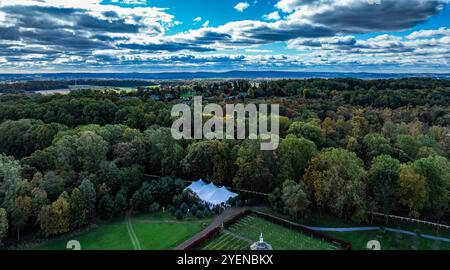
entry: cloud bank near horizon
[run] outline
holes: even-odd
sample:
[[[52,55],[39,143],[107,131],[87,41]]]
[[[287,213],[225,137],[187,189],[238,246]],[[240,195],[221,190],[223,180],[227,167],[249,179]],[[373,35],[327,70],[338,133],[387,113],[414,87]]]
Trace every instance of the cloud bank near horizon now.
[[[433,16],[441,13],[450,0],[277,0],[274,5],[261,7],[263,1],[230,3],[230,12],[236,16],[250,16],[243,19],[232,19],[221,24],[216,24],[213,17],[207,17],[203,14],[195,14],[188,20],[178,18],[178,14],[173,14],[170,7],[147,6],[147,1],[135,0],[85,0],[74,3],[60,0],[2,0],[0,8],[0,71],[15,70],[94,70],[101,67],[112,70],[235,69],[270,69],[279,70],[315,68],[355,68],[375,70],[380,69],[450,70],[450,26],[447,21],[433,29],[421,29],[420,25],[424,24]]]

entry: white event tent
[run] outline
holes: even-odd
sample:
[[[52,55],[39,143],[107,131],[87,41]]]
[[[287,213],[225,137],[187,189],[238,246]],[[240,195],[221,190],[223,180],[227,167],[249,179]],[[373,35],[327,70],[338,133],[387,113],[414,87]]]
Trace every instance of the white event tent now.
[[[194,182],[185,189],[189,190],[199,197],[200,200],[212,207],[219,205],[225,204],[230,198],[234,198],[238,196],[238,194],[230,191],[224,187],[219,187],[212,183],[208,184],[201,179],[195,182]]]

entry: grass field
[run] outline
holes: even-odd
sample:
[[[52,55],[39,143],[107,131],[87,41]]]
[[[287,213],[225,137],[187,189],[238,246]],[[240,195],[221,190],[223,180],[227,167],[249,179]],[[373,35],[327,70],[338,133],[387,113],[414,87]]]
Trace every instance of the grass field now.
[[[250,215],[241,219],[236,223],[224,230],[216,237],[207,242],[200,247],[200,249],[207,250],[248,250],[251,244],[259,240],[260,233],[263,233],[264,239],[267,243],[271,244],[274,250],[333,250],[338,248],[330,243],[311,237],[295,230],[292,230],[259,217],[255,215]]]
[[[326,234],[351,243],[354,250],[366,250],[367,242],[373,240],[377,240],[380,242],[382,250],[450,250],[450,243],[448,242],[426,239],[419,236],[413,236],[392,232],[379,230],[377,231],[339,232],[324,232]],[[365,224],[367,225],[382,226],[399,229],[407,230],[421,234],[427,234],[437,236],[450,238],[450,232],[442,230],[438,231],[428,226],[419,224],[414,224],[403,222],[398,222],[390,221],[387,225],[381,219],[371,224]],[[321,215],[314,211],[302,224],[310,226],[327,227],[335,227],[340,228],[365,226],[340,219],[326,213]]]
[[[200,231],[212,221],[208,219],[199,220],[194,217],[187,218],[181,221],[176,220],[170,213],[161,213],[154,215],[150,214],[140,215],[129,219],[129,222],[139,243],[140,248],[144,250],[166,250],[174,248]],[[65,250],[68,240],[75,240],[79,241],[83,250],[132,250],[136,248],[127,226],[127,219],[123,217],[110,223],[97,225],[99,226],[91,230],[58,240],[51,241],[37,246],[33,249],[46,250]]]

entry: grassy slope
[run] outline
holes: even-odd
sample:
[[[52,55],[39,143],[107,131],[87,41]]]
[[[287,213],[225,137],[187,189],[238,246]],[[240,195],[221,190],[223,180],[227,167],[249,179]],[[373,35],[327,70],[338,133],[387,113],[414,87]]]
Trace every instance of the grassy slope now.
[[[292,230],[258,217],[254,216],[247,216],[237,222],[228,228],[229,231],[253,242],[255,242],[259,240],[260,233],[263,233],[265,241],[272,245],[275,250],[324,250],[333,249],[332,245],[315,238],[305,235],[297,231]],[[249,243],[247,243],[226,233],[222,233],[222,234],[203,245],[200,249],[212,250],[247,249],[249,248]]]
[[[191,217],[181,221],[177,221],[170,213],[162,213],[157,215],[152,215],[148,214],[137,216],[132,219],[132,226],[144,250],[160,250],[171,249],[189,238],[203,229],[203,227],[211,222],[211,218],[200,220]],[[107,224],[102,224],[92,230],[58,240],[39,245],[34,249],[47,250],[65,250],[67,241],[72,240],[79,240],[83,250],[132,250],[133,246],[128,233],[124,219],[122,218]]]
[[[249,248],[249,243],[240,239],[238,239],[229,234],[224,233],[220,233],[218,236],[208,241],[199,247],[200,250],[248,250]]]
[[[157,216],[151,215],[143,215],[133,220],[133,227],[136,234],[140,241],[141,245],[144,250],[164,250],[173,248],[187,240],[194,235],[202,230],[205,226],[211,222],[211,219],[205,219],[199,220],[194,217],[187,218],[181,221],[177,221],[169,214],[165,213]]]
[[[45,250],[65,250],[66,248],[67,241],[72,240],[80,241],[82,250],[132,250],[133,246],[127,231],[124,220],[122,219],[108,224],[102,224],[97,227],[86,232],[83,232],[77,235],[64,238],[60,240],[52,241],[39,245],[34,249]]]
[[[366,249],[367,242],[371,240],[379,240],[383,249],[392,250],[409,250],[413,249],[426,250],[438,249],[445,250],[450,250],[450,243],[447,242],[437,241],[392,232],[374,231],[365,231],[363,232],[327,232],[325,233],[349,242],[352,243],[354,249],[361,250]],[[353,223],[349,221],[345,221],[337,218],[329,214],[324,214],[320,215],[316,212],[314,212],[302,223],[309,226],[328,227],[354,227],[365,226]],[[424,225],[418,224],[412,224],[401,222],[390,222],[387,224],[381,221],[377,221],[372,225],[377,226],[383,226],[413,231],[413,232],[445,237],[450,238],[450,233],[441,230],[439,232],[434,229]]]

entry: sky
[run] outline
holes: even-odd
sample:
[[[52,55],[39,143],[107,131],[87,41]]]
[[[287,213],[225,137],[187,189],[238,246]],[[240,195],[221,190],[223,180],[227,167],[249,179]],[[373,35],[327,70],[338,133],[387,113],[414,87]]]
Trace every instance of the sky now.
[[[265,70],[343,72],[450,72],[450,0],[115,0],[0,0],[0,73],[59,72],[138,72],[195,71]]]

